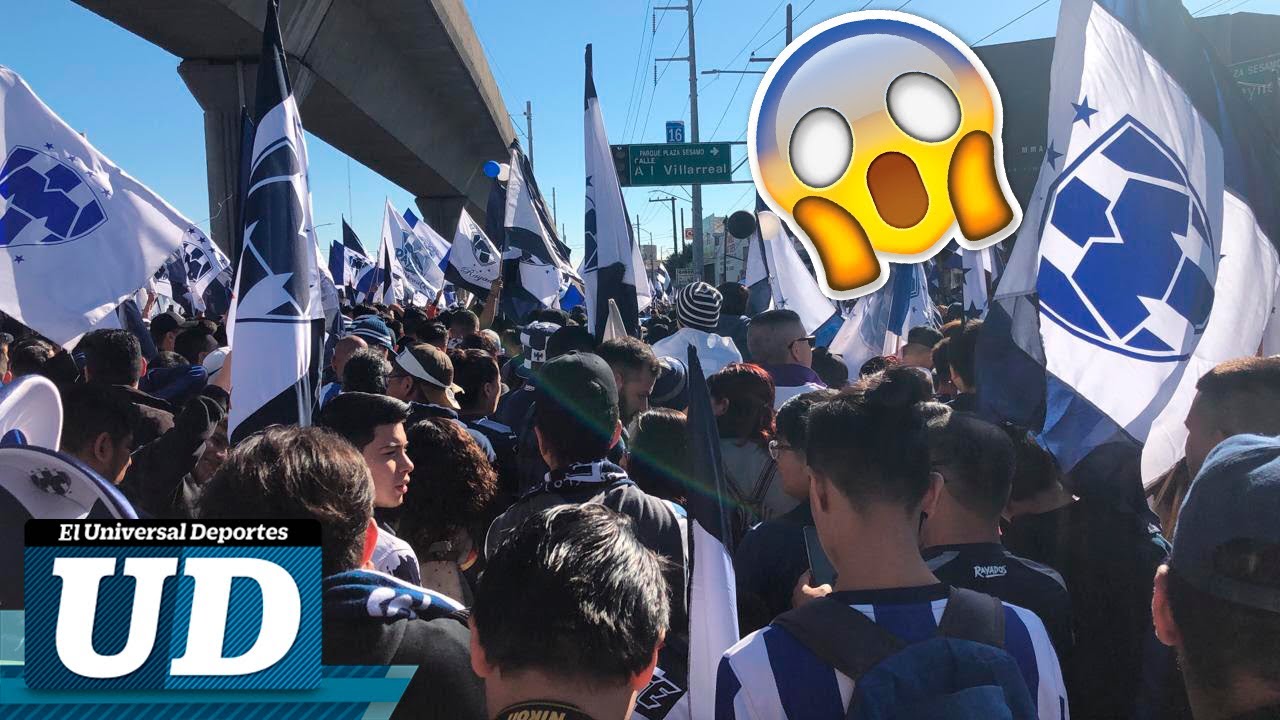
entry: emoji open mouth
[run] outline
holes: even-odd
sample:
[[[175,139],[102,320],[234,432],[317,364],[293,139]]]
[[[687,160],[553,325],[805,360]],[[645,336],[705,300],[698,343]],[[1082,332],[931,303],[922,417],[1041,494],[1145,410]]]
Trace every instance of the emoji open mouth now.
[[[914,161],[904,154],[897,152],[885,152],[872,161],[867,172],[867,182],[873,202],[884,221],[895,228],[904,229],[914,227],[925,217],[929,206],[927,191]]]
[[[793,216],[812,242],[821,260],[828,286],[834,291],[845,291],[870,284],[879,278],[880,267],[873,248],[860,223],[843,207],[827,199],[815,196],[807,196],[798,201],[793,210]]]

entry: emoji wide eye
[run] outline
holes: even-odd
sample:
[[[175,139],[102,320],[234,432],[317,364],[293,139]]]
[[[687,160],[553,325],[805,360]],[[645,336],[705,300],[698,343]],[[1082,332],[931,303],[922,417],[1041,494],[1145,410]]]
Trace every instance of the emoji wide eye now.
[[[839,113],[829,108],[822,107],[813,109],[804,115],[797,124],[790,139],[789,154],[792,167],[799,179],[808,186],[815,188],[827,187],[836,182],[846,170],[852,158],[853,138],[849,125]]]
[[[960,126],[961,114],[959,103],[951,89],[939,79],[925,73],[911,72],[897,77],[890,85],[887,92],[887,106],[890,116],[900,129],[913,138],[925,142],[940,142],[954,135]]]

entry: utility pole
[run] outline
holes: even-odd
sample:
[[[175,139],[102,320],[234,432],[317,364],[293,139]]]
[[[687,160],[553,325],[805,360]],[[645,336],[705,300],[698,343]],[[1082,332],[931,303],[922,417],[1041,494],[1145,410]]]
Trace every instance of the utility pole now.
[[[534,161],[534,144],[533,135],[532,116],[531,101],[527,100],[524,115],[526,119],[526,135],[528,142],[528,155],[531,166]]]
[[[676,220],[676,209],[675,204],[677,199],[674,196],[666,198],[650,198],[648,202],[655,203],[670,203],[673,238],[673,253],[679,253],[677,244],[678,242]]]
[[[556,195],[556,189],[553,185],[553,212],[552,225],[554,226],[555,222],[558,218],[557,204]]]
[[[680,210],[680,223],[681,233],[680,237],[681,247],[681,251],[683,252],[685,245],[684,235],[685,227],[684,209],[683,206]]]
[[[654,9],[666,11],[686,11],[688,21],[688,55],[683,58],[659,58],[658,61],[687,61],[689,69],[690,101],[690,126],[692,143],[700,142],[699,128],[696,50],[696,44],[693,0],[688,0],[684,6],[661,6]],[[695,278],[699,280],[703,279],[702,204],[701,184],[693,184],[691,188],[692,198],[693,230],[694,240],[692,256],[695,272]]]

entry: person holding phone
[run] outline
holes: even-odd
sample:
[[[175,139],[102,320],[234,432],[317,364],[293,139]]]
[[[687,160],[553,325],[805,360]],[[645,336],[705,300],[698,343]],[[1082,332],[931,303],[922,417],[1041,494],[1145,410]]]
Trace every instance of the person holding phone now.
[[[745,634],[762,627],[779,614],[792,608],[792,591],[799,579],[807,579],[811,564],[809,550],[823,551],[816,543],[810,549],[806,540],[806,528],[812,529],[813,519],[808,500],[809,484],[804,450],[807,434],[807,414],[813,406],[837,396],[836,390],[822,389],[798,395],[787,402],[777,411],[775,436],[769,445],[769,452],[775,461],[782,490],[789,496],[801,502],[792,510],[757,526],[745,535],[734,557],[738,599],[740,628]],[[811,585],[821,585],[822,581],[813,581]]]

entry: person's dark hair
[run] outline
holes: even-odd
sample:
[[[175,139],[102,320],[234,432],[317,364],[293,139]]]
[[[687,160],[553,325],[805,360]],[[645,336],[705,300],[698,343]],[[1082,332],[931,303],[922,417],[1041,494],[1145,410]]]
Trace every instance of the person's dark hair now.
[[[567,325],[557,330],[548,337],[546,344],[547,359],[552,359],[573,351],[585,353],[594,353],[596,348],[595,338],[585,326]]]
[[[978,340],[982,325],[982,320],[974,320],[967,323],[960,334],[952,338],[949,344],[948,359],[951,369],[971,388],[975,388],[976,368],[976,353]]]
[[[951,338],[945,337],[935,345],[932,352],[933,369],[936,377],[942,382],[949,382],[951,378],[950,349]]]
[[[362,449],[372,441],[377,427],[404,422],[408,417],[409,405],[389,396],[359,392],[344,392],[327,402],[316,419],[315,425],[326,427],[347,439],[358,449]]]
[[[865,361],[859,370],[859,378],[873,375],[897,364],[897,358],[893,356],[876,356]]]
[[[458,344],[458,349],[469,350],[479,350],[484,352],[495,358],[500,357],[502,349],[499,344],[496,342],[488,331],[480,331],[462,338]]]
[[[386,324],[394,342],[394,339],[403,337],[403,326],[401,322],[397,320],[392,319],[386,321]]]
[[[601,343],[595,352],[606,361],[614,371],[624,375],[640,371],[646,371],[656,377],[660,370],[660,364],[649,345],[639,339],[629,336],[606,340]]]
[[[457,398],[464,409],[473,409],[479,402],[483,385],[492,382],[499,382],[499,367],[493,357],[482,349],[450,350],[449,355],[454,371],[454,383],[463,388],[463,393]]]
[[[944,476],[947,492],[969,511],[994,522],[998,519],[1008,502],[1015,468],[1015,450],[1012,442],[1000,428],[969,413],[953,412],[927,422],[930,459],[933,467]]]
[[[675,328],[672,322],[664,318],[654,318],[646,328],[645,340],[652,345],[674,334]]]
[[[1196,684],[1203,688],[1229,688],[1241,677],[1264,683],[1275,691],[1280,689],[1280,654],[1275,649],[1280,646],[1280,614],[1253,608],[1221,599],[1199,589],[1170,569],[1168,573],[1167,600],[1171,614],[1182,638],[1179,656],[1183,669],[1195,678]],[[1280,589],[1280,547],[1269,545],[1252,557],[1249,563],[1240,562],[1239,553],[1230,552],[1230,545],[1221,547],[1215,555],[1215,572],[1275,591]]]
[[[106,432],[114,443],[118,445],[129,438],[140,419],[140,412],[118,389],[96,384],[74,384],[62,392],[63,422],[59,447],[66,452],[77,453],[88,448],[99,435]]]
[[[745,285],[732,281],[727,281],[717,286],[717,290],[722,294],[721,316],[743,316],[747,314],[747,307],[749,300],[749,290]]]
[[[374,316],[378,315],[378,311],[373,305],[361,303],[356,305],[352,308],[351,315],[354,320],[364,316]]]
[[[533,321],[541,321],[554,323],[562,327],[568,326],[570,319],[569,314],[563,310],[556,308],[544,308],[533,313]]]
[[[473,312],[466,309],[461,309],[452,314],[450,321],[450,328],[459,328],[472,333],[479,331],[479,317]]]
[[[210,352],[218,348],[217,342],[204,326],[197,326],[182,330],[177,336],[174,343],[175,352],[186,359],[188,364],[194,365],[200,363],[199,354]]]
[[[773,437],[773,408],[775,389],[771,376],[757,365],[748,363],[732,363],[708,378],[708,388],[713,399],[728,400],[728,407],[725,413],[716,419],[721,438],[752,441],[764,448]]]
[[[1280,356],[1248,357],[1230,360],[1217,365],[1198,380],[1196,386],[1203,399],[1214,427],[1227,436],[1245,433],[1280,435]]]
[[[874,389],[882,402],[908,407],[930,400],[932,396],[932,387],[926,371],[920,368],[900,366],[891,366],[874,374],[862,377],[856,384],[864,394]]]
[[[474,439],[454,421],[443,418],[427,418],[407,428],[408,454],[415,467],[398,526],[398,536],[410,544],[420,557],[426,557],[432,543],[445,539],[458,530],[466,530],[476,544],[482,543],[488,523],[492,518],[490,506],[496,494],[497,482],[495,473],[486,456]]]
[[[571,309],[568,314],[570,321],[575,324],[584,326],[588,323],[589,317],[586,307],[582,305],[578,305]]]
[[[439,346],[447,340],[448,336],[448,329],[444,324],[438,321],[433,320],[422,324],[417,329],[416,336],[420,342]]]
[[[344,391],[377,394],[386,394],[386,377],[390,370],[390,364],[384,357],[380,348],[366,348],[357,349],[349,358],[344,368],[342,381]]]
[[[1004,422],[1001,426],[1013,444],[1015,453],[1015,466],[1010,497],[1014,501],[1028,500],[1062,482],[1062,475],[1056,458],[1046,449],[1037,443],[1029,431],[1025,428]]]
[[[194,364],[177,352],[171,351],[160,351],[156,355],[148,364],[148,370],[179,368],[182,367],[187,367]]]
[[[9,368],[14,378],[34,374],[40,374],[48,362],[53,358],[57,351],[53,344],[37,337],[30,336],[19,340],[9,346]]]
[[[812,369],[828,387],[838,389],[843,387],[849,382],[849,371],[841,356],[833,354],[826,348],[816,348],[813,354]]]
[[[899,505],[910,514],[916,511],[930,485],[930,464],[925,423],[910,405],[904,404],[901,397],[881,385],[865,390],[857,388],[844,391],[835,399],[815,405],[808,416],[807,463],[814,472],[826,478],[857,506],[880,502]]]
[[[810,411],[817,405],[837,397],[839,393],[833,389],[822,389],[807,392],[789,399],[777,412],[775,421],[777,437],[783,442],[803,452],[807,444],[808,436],[808,419]]]
[[[83,337],[79,346],[85,352],[85,368],[93,382],[116,385],[131,385],[141,378],[144,363],[140,344],[137,338],[128,331],[119,329],[94,330]]]
[[[908,332],[907,341],[909,343],[923,346],[932,349],[942,338],[942,333],[933,327],[928,325],[922,325],[911,328]]]
[[[534,669],[567,680],[584,680],[591,684],[622,684],[648,668],[669,624],[669,601],[660,558],[637,539],[631,519],[599,504],[560,505],[524,520],[495,553],[477,586],[471,617],[486,660],[505,674]]]
[[[692,468],[686,417],[684,413],[666,408],[654,408],[642,412],[633,419],[628,428],[628,475],[645,493],[682,504],[687,495]]]
[[[236,519],[257,520],[314,519],[321,525],[322,573],[326,576],[358,568],[363,557],[365,533],[373,512],[373,489],[370,474],[362,455],[339,435],[320,427],[275,426],[250,436],[237,444],[229,453],[225,461],[203,488],[196,515],[203,519]]]
[[[402,319],[403,330],[405,335],[411,335],[416,337],[421,326],[429,321],[427,314],[423,309],[416,307],[410,307],[406,309]]]

